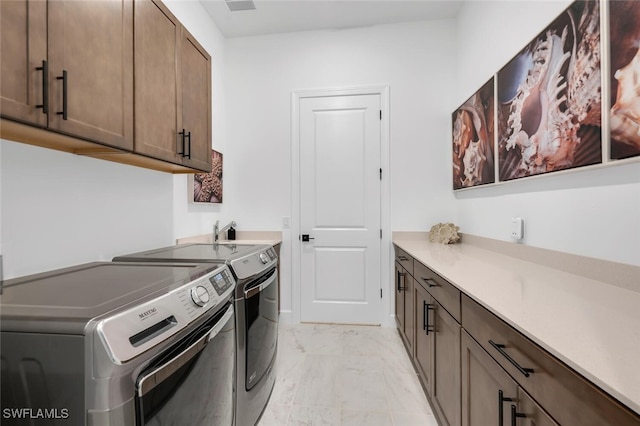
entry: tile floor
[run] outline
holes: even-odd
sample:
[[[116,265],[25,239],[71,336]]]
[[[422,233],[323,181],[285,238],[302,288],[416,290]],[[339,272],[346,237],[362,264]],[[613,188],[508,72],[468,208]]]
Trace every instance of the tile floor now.
[[[317,324],[302,324],[294,325],[280,324],[275,386],[268,405],[258,425],[263,426],[296,426],[300,425],[345,426],[438,426],[397,331],[391,328]]]

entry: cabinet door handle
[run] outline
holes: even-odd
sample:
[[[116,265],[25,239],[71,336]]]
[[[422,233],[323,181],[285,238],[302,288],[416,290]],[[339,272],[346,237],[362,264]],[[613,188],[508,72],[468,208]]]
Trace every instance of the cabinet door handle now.
[[[421,281],[422,279],[430,288],[439,286],[439,284],[434,280],[430,278],[421,277]]]
[[[188,141],[187,145],[188,147],[188,154],[187,152],[184,156],[189,159],[191,159],[191,132],[189,131],[186,136],[186,138]]]
[[[178,154],[182,156],[183,157],[185,157],[185,141],[186,133],[184,127],[181,132],[177,132],[179,133],[177,134],[181,136],[180,147]]]
[[[403,274],[402,272],[398,271],[397,270],[397,275],[396,279],[397,283],[397,291],[399,294],[402,290],[401,282],[401,278]]]
[[[519,365],[512,357],[508,355],[504,349],[505,345],[496,343],[489,339],[489,343],[502,355],[519,371],[526,377],[529,377],[530,373],[534,373],[534,370],[530,368],[525,368]]]
[[[498,426],[503,426],[504,416],[504,414],[503,405],[505,401],[510,401],[511,403],[515,399],[507,397],[504,397],[504,394],[502,390],[498,390]]]
[[[62,80],[62,86],[63,84],[62,91],[63,98],[62,105],[62,111],[59,111],[55,114],[62,115],[63,120],[68,120],[68,74],[66,70],[63,70],[63,75],[56,78],[58,80]]]
[[[425,330],[426,332],[428,325],[428,310],[427,308],[428,304],[423,299],[423,330]]]
[[[423,301],[423,331],[424,329],[426,335],[428,336],[430,331],[435,333],[435,328],[434,326],[429,324],[429,310],[435,310],[435,305],[426,303],[426,301]]]
[[[406,261],[410,260],[407,257],[403,256],[398,256],[398,259],[403,262]]]
[[[399,273],[399,280],[398,291],[401,292],[406,290],[405,281],[406,277],[406,273],[400,272]]]
[[[48,114],[48,95],[49,91],[48,86],[48,62],[43,59],[41,67],[36,67],[36,70],[42,71],[42,104],[36,106],[36,108],[42,108],[44,114]]]
[[[511,426],[517,426],[517,418],[526,418],[526,415],[522,413],[518,413],[516,409],[516,406],[512,404],[511,407]]]

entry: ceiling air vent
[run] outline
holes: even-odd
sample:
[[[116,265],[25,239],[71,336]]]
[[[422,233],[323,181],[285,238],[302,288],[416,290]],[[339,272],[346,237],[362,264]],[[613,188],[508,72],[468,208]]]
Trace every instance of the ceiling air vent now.
[[[252,10],[256,9],[255,5],[253,0],[225,0],[226,4],[230,11],[235,11]]]

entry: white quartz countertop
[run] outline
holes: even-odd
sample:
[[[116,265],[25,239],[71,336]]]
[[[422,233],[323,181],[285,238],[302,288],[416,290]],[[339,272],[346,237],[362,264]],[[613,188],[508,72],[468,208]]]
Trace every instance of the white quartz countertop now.
[[[640,291],[614,285],[538,264],[473,245],[463,243],[448,245],[430,243],[425,240],[415,241],[394,239],[394,243],[422,263],[432,269],[503,320],[636,412],[640,414]]]

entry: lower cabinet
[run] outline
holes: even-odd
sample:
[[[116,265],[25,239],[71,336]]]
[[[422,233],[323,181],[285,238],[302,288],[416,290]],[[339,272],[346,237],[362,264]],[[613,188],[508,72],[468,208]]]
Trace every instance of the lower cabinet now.
[[[428,324],[429,312],[432,308],[432,302],[431,295],[420,285],[416,285],[414,291],[416,319],[416,330],[415,345],[414,364],[424,387],[430,394],[432,393],[433,371],[433,327]]]
[[[396,321],[400,334],[409,353],[413,355],[414,337],[414,322],[413,295],[414,281],[412,276],[401,266],[399,262],[396,262],[395,271],[396,284],[395,301]]]
[[[460,426],[460,341],[461,326],[420,283],[414,280],[414,293],[416,320],[415,325],[415,348],[414,363],[442,426]]]
[[[558,426],[518,385],[475,340],[464,331],[461,336],[462,366],[462,426],[489,426],[493,425],[504,426]]]
[[[440,426],[640,426],[640,417],[501,319],[425,265],[397,248],[396,265],[396,315],[398,328]]]
[[[456,426],[461,425],[461,356],[460,347],[461,325],[433,298],[434,308],[432,314],[433,321],[428,323],[434,328],[433,339],[433,375],[432,402],[437,414],[443,425]]]

